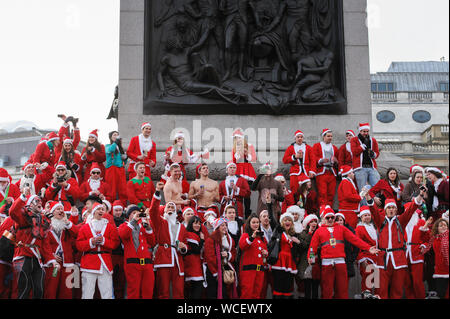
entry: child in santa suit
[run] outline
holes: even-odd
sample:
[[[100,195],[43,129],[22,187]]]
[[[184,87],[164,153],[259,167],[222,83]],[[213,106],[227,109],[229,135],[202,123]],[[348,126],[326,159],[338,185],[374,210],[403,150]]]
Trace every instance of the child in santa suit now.
[[[340,147],[338,151],[338,155],[339,169],[344,165],[350,166],[351,167],[353,162],[352,161],[351,143],[350,142],[352,138],[357,136],[353,130],[347,130],[346,133],[346,143],[345,143]]]
[[[117,230],[114,224],[110,223],[107,219],[103,218],[106,210],[104,204],[94,203],[91,213],[87,218],[86,223],[81,227],[76,242],[77,249],[83,253],[81,260],[82,284],[82,299],[92,299],[94,295],[96,284],[97,283],[102,299],[112,299],[113,288],[112,283],[112,273],[113,269],[111,255],[112,250],[116,248],[119,243],[119,238]]]
[[[204,233],[202,230],[202,220],[197,216],[192,216],[189,220],[186,229],[187,233],[186,236],[188,251],[184,257],[185,280],[187,291],[186,299],[201,299],[203,293],[204,283],[206,283],[206,279],[204,273],[204,267],[206,267],[203,255],[205,239],[210,235]]]
[[[335,223],[335,215],[333,210],[329,207],[325,207],[320,216],[324,223],[317,229],[312,238],[308,254],[308,262],[312,264],[311,254],[317,256],[320,247],[320,256],[322,264],[321,275],[321,285],[322,299],[348,299],[348,285],[347,268],[345,260],[345,240],[359,248],[368,251],[372,254],[376,254],[378,251],[373,245],[372,247],[357,237],[349,230],[344,226]]]
[[[184,265],[182,255],[187,253],[186,229],[182,224],[177,221],[176,206],[173,202],[167,203],[164,208],[164,215],[161,217],[160,210],[161,193],[164,186],[163,182],[158,182],[156,188],[151,204],[150,211],[151,220],[155,231],[156,241],[158,248],[155,256],[154,267],[157,271],[156,278],[156,283],[158,299],[169,299],[169,292],[170,284],[172,284],[172,295],[174,299],[184,299]]]
[[[148,249],[155,247],[155,235],[149,221],[148,210],[142,214],[137,206],[132,206],[127,211],[128,221],[120,226],[118,232],[124,247],[124,268],[127,281],[127,299],[153,299],[154,277],[153,264],[152,255]]]
[[[60,203],[55,201],[50,204],[50,213],[54,215],[51,220],[51,228],[49,233],[43,242],[43,247],[47,254],[55,259],[57,263],[48,263],[44,265],[45,269],[45,286],[44,299],[72,299],[73,295],[73,290],[68,284],[68,277],[73,274],[74,268],[74,253],[73,249],[79,230],[80,226],[74,224],[68,220],[64,212],[64,206]]]
[[[80,200],[83,201],[87,199],[88,197],[92,195],[100,197],[103,200],[107,200],[112,203],[113,199],[110,185],[104,181],[101,177],[101,170],[97,163],[94,162],[91,166],[90,174],[90,178],[81,184],[80,189]]]
[[[118,131],[113,131],[109,133],[110,144],[105,145],[106,162],[105,167],[106,170],[105,175],[105,181],[110,185],[111,189],[112,198],[114,199],[119,198],[124,206],[127,204],[127,197],[126,180],[125,165],[127,161],[127,156],[122,146],[122,140]]]
[[[140,135],[132,137],[129,144],[127,151],[127,155],[129,159],[128,174],[128,179],[133,179],[136,175],[135,164],[138,162],[143,162],[145,165],[145,176],[150,177],[151,175],[151,168],[155,167],[156,163],[156,143],[152,139],[150,135],[152,128],[151,123],[146,122],[141,125],[141,129],[142,133]]]
[[[373,224],[370,210],[368,206],[362,206],[359,214],[358,215],[361,221],[358,223],[355,231],[358,238],[365,242],[372,247],[377,245],[377,230]],[[361,293],[367,292],[374,293],[374,286],[367,279],[375,270],[376,260],[368,251],[360,250],[357,259],[361,276]]]
[[[369,205],[371,211],[372,217],[378,231],[377,247],[382,251],[375,260],[380,273],[379,295],[381,299],[401,299],[403,296],[403,291],[405,284],[405,278],[408,265],[406,257],[406,244],[404,241],[404,231],[413,214],[422,203],[425,192],[421,190],[419,196],[409,203],[406,204],[404,213],[398,216],[396,201],[393,199],[386,199],[384,210],[381,210],[376,207],[373,200],[368,193],[365,197]]]
[[[357,228],[356,227],[358,220],[358,214],[360,210],[360,203],[362,199],[359,193],[354,177],[355,176],[352,168],[349,166],[343,165],[340,171],[342,177],[342,181],[339,185],[338,190],[339,212],[343,214],[347,223],[353,228]]]
[[[91,171],[91,167],[94,162],[100,167],[101,171],[101,177],[104,178],[105,176],[105,167],[103,163],[107,160],[106,159],[105,146],[98,141],[98,135],[97,128],[90,133],[88,137],[88,141],[86,147],[82,149],[81,155],[81,159],[86,163],[84,171],[85,172],[84,177],[84,182],[88,179],[90,175],[85,173]]]
[[[425,247],[425,243],[422,239],[420,228],[426,224],[421,210],[416,210],[406,227],[405,231],[406,251],[406,257],[408,261],[408,271],[406,277],[405,295],[407,299],[425,299],[425,290],[423,274],[424,257],[421,253],[421,248]]]
[[[324,140],[319,143],[314,144],[312,149],[314,154],[315,162],[316,181],[319,200],[319,205],[328,205],[333,206],[334,197],[336,190],[336,178],[338,174],[338,150],[336,146],[332,144],[333,132],[329,129],[324,129],[322,132],[322,139]]]
[[[268,254],[267,243],[264,237],[264,233],[261,231],[259,218],[256,213],[252,213],[245,223],[245,230],[239,241],[239,247],[241,251],[240,272],[240,295],[241,299],[258,299],[261,297],[265,274],[264,272],[267,265],[266,258]]]
[[[305,176],[311,178],[315,177],[315,160],[314,153],[312,147],[303,142],[304,138],[304,134],[300,129],[295,134],[295,142],[290,145],[285,152],[283,159],[283,164],[291,164],[290,173],[290,187],[293,193],[296,194],[299,186],[299,181],[300,177]]]

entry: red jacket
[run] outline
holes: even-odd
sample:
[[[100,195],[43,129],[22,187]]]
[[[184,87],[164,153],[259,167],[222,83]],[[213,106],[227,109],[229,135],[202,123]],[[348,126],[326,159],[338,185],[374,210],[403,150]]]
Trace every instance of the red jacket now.
[[[372,223],[368,225],[361,223],[359,223],[356,228],[355,232],[357,237],[372,247],[372,246],[376,246],[377,240],[377,230],[373,224]],[[364,250],[360,250],[357,257],[358,262],[361,263],[367,260],[368,260],[373,264],[375,264],[375,256]],[[368,229],[371,229],[371,233],[370,235]]]
[[[161,198],[154,195],[150,207],[150,214],[152,223],[154,226],[155,235],[158,246],[155,257],[154,269],[155,268],[178,267],[179,275],[184,277],[184,264],[182,255],[174,246],[176,240],[185,244],[187,244],[186,234],[186,230],[184,225],[178,222],[177,223],[177,232],[175,238],[172,238],[172,232],[170,231],[168,222],[160,215],[159,208]]]
[[[229,184],[227,180],[222,181],[219,185],[219,192],[221,207],[221,212],[222,214],[226,205],[227,205],[224,198],[226,196],[232,197],[233,204],[237,205],[237,212],[239,217],[244,217],[244,209],[243,204],[244,198],[251,196],[251,191],[248,182],[244,178],[238,177],[236,183],[237,189],[236,193],[229,193],[228,188]]]
[[[286,211],[289,206],[295,205],[295,201],[294,194],[291,190],[287,190],[284,195],[284,200],[281,204],[281,213],[287,212]]]
[[[251,265],[260,265],[260,266],[264,265],[264,259],[262,255],[262,250],[267,250],[267,243],[265,238],[256,237],[255,239],[251,238],[248,233],[244,233],[241,237],[239,241],[239,247],[241,251],[240,268],[242,272],[242,266]]]
[[[315,169],[316,175],[321,175],[325,173],[326,171],[325,166],[319,162],[326,157],[325,156],[323,148],[321,143],[317,143],[315,144],[314,144],[312,149],[314,154],[315,162]],[[333,155],[331,155],[337,158],[338,160],[339,152],[335,145],[332,145],[332,151]],[[338,175],[338,170],[334,167],[336,166],[331,166],[332,173],[336,176]]]
[[[332,227],[330,227],[323,225],[316,230],[311,240],[310,247],[308,251],[308,258],[310,258],[311,247],[315,255],[317,256],[318,249],[320,246],[321,250],[320,255],[321,259],[330,258],[346,258],[345,250],[345,246],[344,242],[347,241],[353,245],[363,250],[369,251],[371,246],[356,236],[349,230],[345,227],[335,223]],[[330,244],[331,234],[329,228],[333,228],[333,238],[337,241],[334,247]]]
[[[22,244],[15,247],[13,261],[23,258],[24,256],[31,257],[36,257],[42,267],[46,263],[51,262],[55,260],[53,256],[47,254],[47,250],[43,249],[43,240],[47,235],[50,228],[50,220],[42,214],[41,217],[41,221],[39,225],[42,231],[40,231],[40,236],[36,238],[32,234],[33,225],[30,222],[30,218],[27,211],[25,211],[26,199],[22,194],[18,199],[15,200],[10,209],[10,217],[16,224],[16,232],[15,239],[16,243],[22,242]],[[30,247],[25,245],[34,245]]]
[[[111,188],[109,184],[103,181],[100,182],[100,186],[98,189],[99,192],[105,196],[106,200],[107,200],[111,203],[113,202],[113,198]],[[90,179],[86,180],[88,181],[83,182],[81,186],[80,187],[80,197],[79,195],[80,200],[84,202],[87,197],[89,196],[92,191],[92,189],[90,185]]]
[[[338,190],[339,211],[350,211],[359,212],[360,207],[361,197],[359,194],[358,189],[356,183],[352,179],[344,177],[339,185]]]
[[[285,152],[283,159],[283,164],[291,164],[290,171],[290,175],[300,175],[302,172],[308,176],[311,171],[315,174],[315,160],[313,152],[312,147],[305,143],[305,151],[303,155],[303,161],[300,159],[295,159],[295,154],[296,154],[294,145],[297,143],[294,143],[289,146]],[[301,169],[300,168],[300,164],[302,164]]]
[[[64,141],[65,137],[70,138],[69,125],[68,123],[65,123],[60,129],[58,133],[60,144],[55,150],[55,165],[60,159],[60,158],[62,151]],[[73,150],[77,150],[80,140],[81,140],[80,135],[80,130],[78,129],[74,129],[73,132],[73,138],[72,140]],[[82,171],[82,167],[80,167],[80,171]],[[80,159],[81,161],[81,156]]]
[[[83,166],[85,165],[85,161],[82,160],[81,156],[78,151],[75,151],[73,159],[73,163],[71,165],[71,169],[74,173],[76,177],[74,177],[78,184],[79,185],[81,185],[83,181]],[[56,162],[64,161],[60,154],[56,156]]]
[[[130,161],[129,162],[128,171],[132,173],[134,177],[136,174],[134,170],[134,164],[137,162],[144,162],[146,165],[146,176],[150,176],[150,159],[155,163],[152,167],[156,166],[156,143],[152,140],[152,146],[148,153],[146,158],[143,160],[139,160],[137,157],[144,154],[143,153],[140,145],[139,138],[140,135],[131,138],[130,143],[127,150],[127,155]]]
[[[152,228],[152,230],[148,231],[143,227],[141,223],[134,225],[129,222],[125,222],[119,226],[118,231],[121,240],[124,247],[124,263],[129,258],[147,258],[152,259],[152,255],[148,249],[155,247],[155,235]],[[139,246],[135,247],[132,235],[133,229],[139,230]]]
[[[339,167],[341,167],[344,165],[346,165],[352,167],[353,163],[352,158],[353,157],[351,151],[350,144],[351,146],[350,142],[349,142],[342,144],[338,151],[338,155]],[[349,151],[347,148],[347,143],[349,144],[350,152]]]
[[[187,232],[186,237],[187,242],[188,246],[188,253],[184,257],[184,263],[185,281],[201,281],[205,280],[203,272],[203,252],[204,240],[201,240],[197,234],[193,232]],[[204,236],[207,238],[207,235]]]
[[[422,263],[424,262],[424,256],[421,252],[421,247],[425,247],[426,243],[422,239],[422,233],[420,229],[425,223],[425,219],[418,219],[417,224],[413,226],[411,222],[407,224],[405,231],[405,241],[407,244],[406,249],[407,247],[406,255],[407,259],[411,264]],[[418,213],[416,212],[413,217]]]
[[[386,199],[392,199],[396,200],[397,203],[397,207],[400,207],[402,202],[401,197],[398,201],[397,198],[397,192],[393,190],[394,189],[390,186],[389,182],[384,179],[380,179],[369,191],[369,193],[371,197],[375,197],[377,193],[383,193]],[[404,188],[404,187],[403,183],[399,182],[400,191],[403,192]]]
[[[38,144],[35,151],[31,156],[30,161],[32,161],[32,163],[41,163],[47,162],[50,167],[54,167],[54,166],[56,159],[55,154],[55,150],[50,150],[49,146],[48,146],[47,142],[43,142]]]
[[[64,207],[64,211],[67,212],[71,211],[72,206],[68,200],[67,196],[71,196],[75,202],[79,197],[80,190],[78,184],[74,178],[67,179],[68,187],[62,188],[56,192],[57,188],[53,186],[53,181],[47,189],[45,193],[45,200],[48,201],[50,200],[63,202]]]
[[[62,231],[60,237],[51,229],[47,236],[43,241],[43,248],[48,256],[54,256],[60,248],[63,253],[62,257],[63,261],[62,266],[65,267],[70,267],[74,266],[75,259],[74,258],[74,251],[76,239],[78,235],[81,225],[75,225],[72,223],[70,223],[68,228]],[[49,266],[49,262],[44,266]]]
[[[406,246],[404,240],[403,234],[407,225],[413,214],[419,206],[415,200],[405,206],[405,211],[402,215],[397,215],[390,220],[387,218],[384,210],[379,210],[375,205],[371,205],[370,209],[374,223],[379,231],[378,240],[378,249],[382,250],[378,255],[376,263],[378,268],[384,268],[391,259],[394,269],[406,268],[408,266],[406,258]],[[395,249],[395,250],[386,252],[385,249]],[[399,226],[396,224],[398,220]],[[385,223],[384,227],[381,226]]]
[[[152,198],[155,191],[155,187],[149,177],[145,176],[143,180],[136,178],[131,179],[127,184],[127,191],[128,201],[132,204],[139,205],[142,203],[146,208],[150,208]]]
[[[84,171],[84,181],[85,181],[89,178],[91,169],[92,163],[96,162],[100,168],[101,172],[101,176],[104,177],[105,171],[105,167],[103,163],[106,161],[106,157],[105,146],[102,144],[100,144],[100,150],[93,148],[93,152],[89,153],[87,153],[87,147],[83,148],[81,155],[81,159],[86,163]]]
[[[222,250],[222,243],[221,238],[216,238],[220,236],[220,234],[218,231],[212,233],[210,237],[205,241],[205,245],[204,254],[208,269],[215,278],[218,273],[218,268],[216,252],[216,243],[220,245],[220,250]],[[228,253],[228,263],[233,264],[236,256],[236,250],[235,243],[229,234],[227,234],[226,237],[229,247],[227,251]]]
[[[33,180],[33,185],[35,193],[31,193],[34,194],[39,194],[40,190],[44,187],[46,187],[47,183],[51,182],[53,170],[49,166],[39,173],[35,174]],[[20,178],[15,184],[19,189],[19,190],[23,190],[25,186],[23,181],[25,180],[25,177]],[[1,199],[1,194],[0,197]]]
[[[352,160],[353,165],[352,165],[354,170],[360,169],[362,167],[363,157],[363,151],[365,150],[362,143],[361,142],[358,137],[355,137],[351,139],[351,151],[353,155]],[[379,148],[377,141],[373,137],[371,138],[372,144],[372,149],[375,153],[376,157],[373,159],[371,159],[372,164],[375,169],[377,168],[377,164],[375,159],[380,155]]]
[[[12,197],[13,199],[17,199],[21,194],[19,187],[14,184],[9,183],[9,189],[8,193],[6,197]],[[5,192],[1,192],[0,190],[0,202],[1,202],[5,199],[6,191],[5,189]]]
[[[449,232],[448,230],[442,234],[435,237],[433,241],[433,250],[435,254],[435,264],[433,278],[449,278]]]
[[[105,221],[105,224],[100,232],[104,238],[103,244],[97,246],[91,245],[91,240],[96,234],[92,226],[92,222],[83,225],[80,230],[76,242],[76,248],[83,253],[81,260],[81,266],[80,270],[92,273],[101,273],[102,269],[102,265],[107,268],[108,271],[111,275],[113,271],[112,256],[112,250],[116,248],[120,243],[117,229],[115,225],[110,223],[105,219],[101,219]],[[102,253],[95,253],[100,252]]]

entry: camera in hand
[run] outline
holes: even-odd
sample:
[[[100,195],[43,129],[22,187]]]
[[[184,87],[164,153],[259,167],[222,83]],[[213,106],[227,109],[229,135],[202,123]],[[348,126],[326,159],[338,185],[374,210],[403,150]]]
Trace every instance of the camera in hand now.
[[[146,213],[144,212],[140,212],[138,216],[139,217],[147,217]]]
[[[57,176],[57,182],[60,183],[64,182],[65,181],[65,177],[63,176]]]
[[[257,230],[256,235],[262,237],[264,236],[264,232],[262,231],[258,231]]]

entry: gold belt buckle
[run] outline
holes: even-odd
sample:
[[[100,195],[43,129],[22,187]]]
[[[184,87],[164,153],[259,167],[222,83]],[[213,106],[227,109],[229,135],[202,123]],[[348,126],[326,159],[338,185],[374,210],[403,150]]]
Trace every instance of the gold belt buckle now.
[[[261,265],[257,265],[256,270],[256,271],[260,271],[261,269]]]
[[[335,246],[336,244],[336,239],[334,238],[330,238],[329,242],[331,246]]]
[[[140,258],[139,261],[140,261],[140,265],[145,265],[145,258]]]

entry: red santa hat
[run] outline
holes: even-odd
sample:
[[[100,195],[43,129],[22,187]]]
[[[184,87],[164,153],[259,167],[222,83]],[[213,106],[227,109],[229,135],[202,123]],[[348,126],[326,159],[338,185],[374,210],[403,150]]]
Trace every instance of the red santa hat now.
[[[96,171],[101,172],[101,169],[98,163],[97,162],[93,162],[91,166],[90,173],[93,173],[91,172]]]
[[[343,214],[339,212],[335,214],[336,219],[338,216],[342,217],[345,222],[345,218],[344,214]]]
[[[106,199],[102,200],[103,203],[106,207],[107,212],[110,212],[112,208],[112,206],[110,202],[107,200]]]
[[[412,175],[415,171],[419,171],[423,173],[425,172],[424,168],[421,166],[417,164],[415,164],[411,166],[410,169],[410,175]]]
[[[359,219],[360,218],[365,215],[367,214],[371,214],[370,209],[368,206],[362,206],[360,209],[360,213],[358,215]]]
[[[150,123],[148,122],[144,122],[141,126],[141,130],[142,130],[146,127],[150,127],[151,128],[152,127]]]
[[[292,214],[296,213],[299,214],[299,219],[302,220],[303,220],[305,213],[305,209],[301,208],[297,205],[290,205],[286,210],[286,212],[288,212]]]
[[[92,131],[89,135],[89,137],[96,137],[94,138],[98,139],[98,130],[96,129]]]
[[[182,214],[183,218],[188,211],[192,211],[194,214],[195,216],[195,210],[194,212],[193,208],[189,207],[185,207],[183,210]]]
[[[244,133],[243,133],[241,128],[237,128],[232,134],[233,139],[234,138],[238,137],[240,138],[244,138]]]
[[[50,132],[48,135],[47,141],[59,140],[59,136],[54,132]]]
[[[306,229],[310,222],[313,222],[311,221],[316,220],[317,223],[319,221],[317,216],[314,214],[310,214],[308,215],[304,218],[304,219],[302,223],[303,228]]]
[[[293,217],[292,213],[286,211],[286,212],[281,215],[280,218],[280,224],[282,224],[283,219],[287,218],[291,218],[293,222],[294,220],[294,215]]]
[[[196,179],[199,179],[200,177],[200,169],[202,168],[203,164],[204,163],[199,163],[201,164],[197,165],[196,170]]]
[[[295,133],[295,137],[298,137],[296,136],[300,135],[304,136],[304,134],[301,130],[297,130]]]
[[[26,162],[28,163],[25,163],[22,169],[24,171],[31,166],[35,165],[34,164],[30,162]]]
[[[298,177],[298,182],[300,186],[303,185],[303,184],[311,181],[305,174],[303,174]]]
[[[323,210],[321,210],[320,214],[320,218],[323,219],[324,219],[329,216],[335,216],[335,212],[334,211],[330,206],[326,205]]]
[[[386,199],[385,202],[384,210],[385,209],[388,207],[394,206],[392,207],[397,207],[396,201],[393,199]]]
[[[347,129],[346,134],[350,134],[354,137],[356,137],[356,135],[354,131],[352,130],[348,130]]]
[[[283,174],[280,173],[278,174],[273,178],[276,180],[281,182],[282,181],[286,181],[286,180]]]
[[[340,176],[345,176],[353,172],[353,171],[352,167],[351,167],[347,165],[343,165],[340,170],[339,173],[342,175]]]
[[[73,140],[71,138],[67,137],[65,137],[63,141],[63,144],[69,144],[73,145]]]
[[[62,203],[58,201],[52,201],[50,204],[50,213],[55,213],[53,212],[57,209],[55,208],[62,207],[64,210],[64,207]]]
[[[34,199],[39,198],[41,198],[37,195],[28,195],[26,198],[26,202],[25,206],[29,206]]]
[[[236,163],[235,163],[232,161],[228,162],[228,163],[226,167],[226,169],[227,169],[232,166],[233,166],[237,167]]]
[[[10,182],[11,184],[12,180],[12,179],[8,172],[4,168],[0,168],[0,182]]]
[[[430,172],[434,173],[433,172],[441,173],[443,172],[439,169],[435,167],[427,167],[425,170],[426,173]]]
[[[183,138],[185,138],[185,136],[183,132],[178,132],[174,135],[174,139]]]
[[[363,130],[370,130],[370,124],[368,123],[359,123],[359,132],[361,132]]]
[[[61,168],[67,169],[66,164],[64,161],[59,161],[55,166],[55,168],[57,171],[60,167]]]
[[[123,204],[121,200],[115,200],[112,205],[112,208],[115,209],[120,208],[124,209],[124,208]]]
[[[102,203],[95,202],[92,207],[91,214],[92,212],[92,216],[93,215],[95,211],[101,207],[105,208],[105,205]]]
[[[213,226],[214,231],[218,229],[222,224],[227,223],[230,221],[226,218],[224,217],[220,217],[216,219],[215,220],[212,226]]]
[[[321,136],[324,137],[327,133],[332,132],[332,130],[327,128],[326,128],[322,130],[322,132]]]
[[[206,220],[207,216],[211,215],[212,216],[215,218],[217,218],[217,215],[215,211],[211,209],[208,209],[204,214],[204,216],[203,214],[205,220]]]

